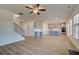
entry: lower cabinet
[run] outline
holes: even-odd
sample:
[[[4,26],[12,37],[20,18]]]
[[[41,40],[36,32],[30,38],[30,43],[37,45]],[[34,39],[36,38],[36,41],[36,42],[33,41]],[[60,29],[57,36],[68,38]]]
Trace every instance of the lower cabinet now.
[[[61,34],[61,32],[59,31],[49,31],[49,35],[53,35],[57,36]]]
[[[42,37],[42,32],[36,32],[38,31],[34,32],[34,37],[39,38],[37,37]]]

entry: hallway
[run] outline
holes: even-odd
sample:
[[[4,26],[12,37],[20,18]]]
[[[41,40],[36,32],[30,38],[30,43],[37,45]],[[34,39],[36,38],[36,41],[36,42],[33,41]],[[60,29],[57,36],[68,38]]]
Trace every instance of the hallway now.
[[[7,45],[0,47],[0,54],[3,55],[1,54],[5,55],[8,54],[17,55],[21,55],[19,54],[24,55],[22,54],[27,55],[27,54],[30,55],[54,55],[52,54],[56,55],[60,55],[58,54],[63,55],[68,55],[69,54],[68,49],[72,50],[76,50],[76,49],[73,45],[68,39],[65,35],[55,36],[51,36],[48,35],[44,36],[40,38],[26,37],[25,40],[18,42]]]

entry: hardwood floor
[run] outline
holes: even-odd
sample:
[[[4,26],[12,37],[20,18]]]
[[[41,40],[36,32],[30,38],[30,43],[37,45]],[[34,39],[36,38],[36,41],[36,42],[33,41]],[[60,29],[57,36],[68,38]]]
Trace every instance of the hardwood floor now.
[[[18,42],[10,44],[3,46],[0,47],[0,54],[3,55],[68,55],[69,54],[68,49],[72,50],[76,50],[76,49],[73,45],[67,38],[65,35],[55,36],[51,36],[47,35],[40,38],[28,37],[26,37],[25,40]]]

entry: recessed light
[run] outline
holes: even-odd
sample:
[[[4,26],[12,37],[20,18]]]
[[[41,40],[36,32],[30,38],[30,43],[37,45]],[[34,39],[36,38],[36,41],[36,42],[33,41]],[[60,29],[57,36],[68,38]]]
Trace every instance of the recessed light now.
[[[15,17],[20,17],[20,15],[16,14]]]

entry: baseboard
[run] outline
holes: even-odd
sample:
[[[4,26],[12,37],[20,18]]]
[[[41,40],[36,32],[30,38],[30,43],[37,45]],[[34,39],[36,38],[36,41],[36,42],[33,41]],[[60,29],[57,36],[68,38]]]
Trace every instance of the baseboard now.
[[[78,52],[79,50],[79,40],[72,37],[73,36],[68,37],[67,35],[68,40],[77,48]]]

